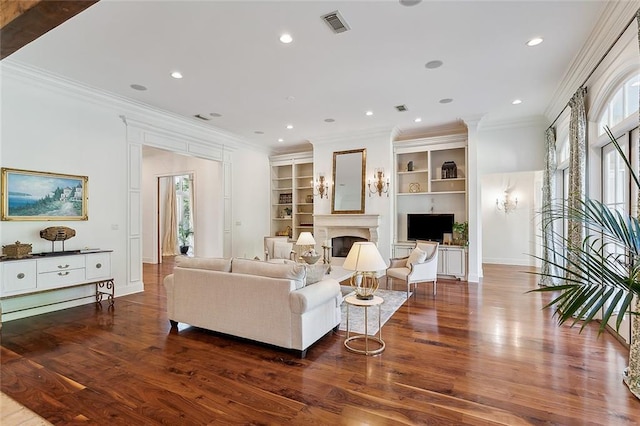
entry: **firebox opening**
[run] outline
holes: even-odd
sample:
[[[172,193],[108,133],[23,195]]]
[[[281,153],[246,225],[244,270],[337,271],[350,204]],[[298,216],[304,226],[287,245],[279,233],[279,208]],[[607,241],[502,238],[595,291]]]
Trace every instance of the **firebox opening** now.
[[[364,242],[369,241],[365,238],[353,236],[344,236],[342,237],[335,237],[331,239],[332,245],[332,257],[342,257],[346,258],[352,246],[356,242]]]

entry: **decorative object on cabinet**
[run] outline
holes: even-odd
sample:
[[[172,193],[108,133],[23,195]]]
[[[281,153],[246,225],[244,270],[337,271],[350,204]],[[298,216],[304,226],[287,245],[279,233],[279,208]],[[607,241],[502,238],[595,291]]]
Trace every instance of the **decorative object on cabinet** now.
[[[370,198],[372,194],[377,193],[381,198],[382,193],[386,193],[388,198],[389,184],[389,178],[387,178],[385,182],[384,175],[384,168],[377,168],[374,173],[373,188],[372,187],[372,182],[370,179],[368,183],[369,193]]]
[[[328,194],[329,190],[328,186],[328,182],[326,181],[324,173],[320,173],[314,184],[314,195],[319,195],[321,199],[324,198],[328,198]],[[313,202],[313,200],[309,201],[306,202]]]
[[[504,211],[506,215],[511,212],[517,208],[518,202],[518,198],[516,197],[512,199],[509,191],[504,191],[504,194],[502,198],[496,198],[496,208],[501,211]]]
[[[413,161],[409,161],[407,164],[407,171],[412,172],[410,171],[414,171],[414,165]]]
[[[320,255],[316,253],[313,247],[316,243],[311,232],[301,232],[295,244],[303,247],[303,251],[300,257],[308,264],[314,264],[320,259]]]
[[[70,220],[87,220],[87,176],[82,176],[4,168],[2,168],[2,197],[1,220],[25,221]]]
[[[279,194],[279,203],[282,204],[288,204],[292,203],[292,193],[281,193],[283,194]]]
[[[331,214],[364,214],[365,208],[365,178],[366,156],[366,148],[353,150],[333,152],[333,184]]]
[[[413,182],[409,184],[409,193],[417,193],[421,192],[421,188],[420,183],[416,182]]]
[[[313,203],[313,195],[307,195],[306,198],[306,202],[309,203]]]
[[[292,228],[289,226],[287,226],[285,230],[279,231],[276,232],[276,236],[286,236],[290,238],[291,238],[292,234]]]
[[[7,259],[19,259],[31,257],[32,244],[20,243],[20,241],[17,241],[13,244],[2,246],[3,250],[3,257]]]
[[[453,242],[453,234],[451,233],[443,233],[443,245],[451,245]]]
[[[64,242],[69,239],[76,235],[76,231],[72,228],[60,226],[46,228],[40,231],[40,237],[46,240],[51,241],[52,245],[51,251],[54,252],[56,247],[54,247],[55,241],[62,241],[62,251],[65,251],[64,246]]]
[[[444,179],[448,179],[457,178],[457,167],[455,162],[453,161],[445,161],[442,166],[441,173],[441,178]]]
[[[351,284],[356,293],[356,297],[361,300],[372,300],[375,292],[378,288],[379,284],[377,276],[377,271],[386,270],[387,266],[376,246],[373,242],[355,242],[352,246],[342,267],[347,270],[356,271],[351,280]]]

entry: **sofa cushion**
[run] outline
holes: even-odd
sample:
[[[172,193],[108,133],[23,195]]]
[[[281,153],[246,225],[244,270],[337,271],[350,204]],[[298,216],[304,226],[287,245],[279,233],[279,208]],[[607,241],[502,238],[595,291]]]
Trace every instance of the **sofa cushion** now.
[[[329,264],[317,263],[312,265],[305,265],[306,272],[306,276],[305,285],[308,285],[316,283],[322,280],[326,274]]]
[[[192,257],[178,256],[180,257],[176,257],[176,266],[183,268],[194,269],[201,269],[225,272],[231,272],[231,259],[221,258]]]
[[[417,247],[413,249],[413,250],[409,257],[407,259],[406,266],[411,268],[411,264],[418,263],[423,263],[426,259],[427,255],[428,254],[419,248]]]
[[[304,282],[306,274],[304,265],[293,263],[278,264],[238,258],[234,258],[232,264],[232,272],[237,273],[283,279],[294,280],[297,289],[304,287]]]

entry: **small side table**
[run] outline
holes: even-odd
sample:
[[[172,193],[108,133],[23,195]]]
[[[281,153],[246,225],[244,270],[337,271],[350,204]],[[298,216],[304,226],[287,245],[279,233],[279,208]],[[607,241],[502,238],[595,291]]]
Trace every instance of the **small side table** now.
[[[385,343],[382,339],[381,334],[381,306],[384,301],[381,297],[375,296],[370,300],[363,300],[359,299],[354,295],[345,297],[344,301],[347,305],[347,313],[346,338],[343,345],[350,351],[355,353],[367,355],[376,355],[382,353],[385,348]],[[364,334],[360,335],[350,336],[350,331],[349,316],[350,306],[364,307]],[[377,336],[368,334],[368,308],[373,306],[378,306],[378,331]],[[365,346],[364,350],[353,347],[351,343],[356,340],[364,340]],[[369,342],[372,341],[378,344],[379,348],[371,350],[369,348]]]

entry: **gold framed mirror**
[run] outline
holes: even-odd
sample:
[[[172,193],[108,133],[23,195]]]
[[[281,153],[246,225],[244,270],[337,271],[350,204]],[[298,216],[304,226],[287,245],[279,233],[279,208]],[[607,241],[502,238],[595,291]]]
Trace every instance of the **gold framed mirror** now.
[[[364,214],[365,208],[365,181],[366,159],[366,148],[353,150],[333,152],[333,185],[331,211],[332,214]]]

